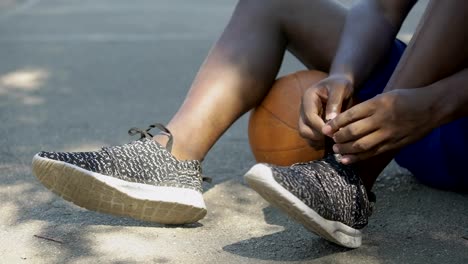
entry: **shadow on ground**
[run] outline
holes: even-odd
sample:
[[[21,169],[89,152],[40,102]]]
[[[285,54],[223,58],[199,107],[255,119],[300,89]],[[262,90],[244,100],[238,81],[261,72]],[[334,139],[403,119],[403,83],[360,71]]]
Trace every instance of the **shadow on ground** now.
[[[226,251],[248,258],[254,258],[262,260],[287,261],[302,261],[306,262],[320,259],[324,261],[328,260],[332,263],[340,263],[344,260],[340,256],[345,256],[375,260],[376,263],[462,263],[468,259],[468,214],[466,206],[468,195],[435,190],[419,184],[405,171],[391,164],[378,181],[375,191],[378,196],[377,209],[364,233],[363,245],[360,249],[349,250],[336,246],[319,238],[285,216],[278,210],[269,206],[263,208],[264,219],[267,224],[280,226],[284,230],[274,233],[246,239],[223,247]],[[453,252],[461,253],[459,256]]]
[[[62,200],[45,189],[32,175],[30,165],[33,155],[41,150],[76,151],[96,149],[105,145],[123,144],[132,141],[125,132],[132,126],[142,127],[155,122],[166,123],[176,110],[200,64],[231,13],[235,1],[210,0],[205,2],[140,0],[137,5],[124,0],[104,0],[66,1],[50,0],[46,1],[26,1],[37,4],[3,19],[0,25],[0,121],[0,147],[0,254],[4,263],[259,263],[284,262],[319,263],[468,263],[468,212],[466,195],[438,191],[420,185],[391,166],[376,186],[378,201],[376,210],[367,229],[363,247],[355,250],[347,250],[331,244],[310,233],[265,202],[242,182],[241,177],[254,162],[247,143],[247,118],[243,117],[229,130],[212,150],[204,162],[204,173],[214,178],[214,184],[205,186],[205,198],[210,213],[197,224],[182,226],[167,226],[110,216],[84,210]],[[204,131],[193,131],[195,136]]]

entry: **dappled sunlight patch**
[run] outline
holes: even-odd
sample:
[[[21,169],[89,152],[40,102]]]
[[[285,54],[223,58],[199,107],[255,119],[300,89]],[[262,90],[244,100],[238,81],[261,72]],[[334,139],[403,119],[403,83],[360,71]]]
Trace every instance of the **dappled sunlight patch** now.
[[[57,263],[57,256],[50,254],[44,254],[43,246],[48,247],[57,247],[57,245],[53,245],[48,241],[43,240],[36,237],[34,235],[40,234],[42,229],[47,226],[47,222],[35,220],[30,220],[19,224],[6,226],[0,226],[0,233],[1,237],[0,242],[0,254],[2,263],[33,263],[38,260],[42,263]]]
[[[94,151],[99,150],[104,146],[108,146],[109,144],[102,142],[89,142],[84,144],[69,145],[64,147],[65,148],[60,151],[71,152],[79,152]]]
[[[13,196],[17,194],[29,192],[32,189],[36,187],[33,183],[25,182],[18,182],[20,183],[16,183],[10,184],[0,185],[0,195],[5,195],[3,194],[11,195]]]
[[[7,73],[1,76],[0,77],[0,94],[8,92],[9,90],[32,91],[38,90],[47,80],[51,74],[47,70],[40,68],[26,68]]]
[[[352,263],[370,263],[377,264],[386,263],[386,261],[384,261],[377,257],[366,254],[358,255],[360,254],[348,254],[351,256],[345,256],[349,253],[346,252],[342,253],[342,257],[338,257],[335,255],[324,257],[319,259],[322,260],[326,263],[345,264],[350,263],[350,257],[352,257]],[[327,258],[329,262],[326,262]]]
[[[252,214],[251,209],[252,204],[259,204],[259,209],[266,204],[253,190],[235,180],[229,180],[215,185],[204,194],[205,200],[208,203],[213,207],[210,211],[226,211],[226,213],[240,215],[249,218],[255,218],[257,214]],[[260,215],[262,211],[258,211],[258,215]]]
[[[0,205],[0,213],[1,211],[0,218],[0,228],[3,229],[6,225],[10,225],[15,224],[17,219],[18,219],[18,211],[19,209],[16,203],[9,201],[11,202],[5,202],[5,199],[0,199],[3,201]]]
[[[32,172],[31,171],[31,167],[29,165],[14,163],[2,163],[4,164],[0,164],[0,171],[1,171],[3,176],[10,174],[15,174],[19,173],[23,174]],[[1,184],[5,182],[0,182],[0,184]]]
[[[97,255],[110,258],[121,261],[126,261],[130,260],[134,261],[150,259],[161,254],[161,248],[155,247],[154,240],[129,232],[108,232],[97,234],[91,234],[88,240],[93,241],[93,249]],[[157,236],[153,236],[157,240]],[[131,252],[131,254],[127,253]]]
[[[45,102],[44,98],[36,96],[32,96],[26,95],[22,97],[21,100],[23,104],[32,106],[39,105],[43,104]]]
[[[39,207],[52,201],[56,196],[41,185],[31,174],[31,168],[29,164],[5,163],[0,165],[0,171],[2,171],[2,180],[0,183],[0,214],[5,214],[2,212],[10,212],[14,207],[18,212],[18,218],[15,218],[15,221],[21,222],[31,213]]]
[[[17,208],[24,210],[35,207],[39,204],[45,204],[49,203],[54,199],[55,195],[49,191],[44,188],[39,188],[39,183],[28,182],[24,182],[20,181],[22,182],[18,182],[7,184],[0,184],[0,201],[8,201],[12,204]],[[2,206],[8,203],[2,202]],[[3,212],[3,209],[0,211]],[[27,199],[24,197],[28,197]]]
[[[230,226],[235,226],[241,230],[245,228],[245,232],[239,232],[244,235],[255,236],[262,234],[270,234],[283,231],[285,229],[284,226],[269,222],[264,220],[265,217],[263,209],[268,206],[268,203],[250,188],[240,183],[236,178],[216,185],[207,191],[204,196],[208,209],[208,214],[206,218],[201,221],[204,225]]]
[[[13,98],[17,100],[24,105],[29,106],[36,106],[41,105],[45,103],[45,99],[42,97],[33,94],[42,88],[50,78],[50,72],[46,69],[34,67],[27,67],[20,69],[0,75],[0,96],[8,96],[9,98]]]

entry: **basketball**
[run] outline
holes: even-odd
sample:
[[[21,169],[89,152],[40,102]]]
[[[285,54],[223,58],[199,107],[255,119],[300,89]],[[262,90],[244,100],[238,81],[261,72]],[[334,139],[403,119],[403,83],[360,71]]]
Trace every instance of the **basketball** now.
[[[302,96],[306,89],[326,77],[327,73],[305,70],[287,75],[276,80],[271,89],[261,104],[252,111],[249,118],[248,133],[250,147],[257,162],[261,162],[284,166],[288,166],[295,163],[309,161],[321,158],[323,155],[323,150],[318,151],[308,145],[307,141],[300,136],[298,129],[298,122],[300,114],[300,106]]]

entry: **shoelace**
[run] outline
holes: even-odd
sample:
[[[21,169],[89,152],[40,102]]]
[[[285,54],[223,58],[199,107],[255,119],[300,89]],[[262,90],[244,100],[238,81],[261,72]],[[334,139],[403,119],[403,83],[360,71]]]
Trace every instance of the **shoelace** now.
[[[128,133],[131,137],[137,134],[140,134],[140,139],[147,138],[152,139],[153,135],[149,132],[151,129],[156,128],[160,129],[162,134],[166,135],[169,139],[166,145],[166,149],[170,152],[172,153],[173,137],[172,132],[171,134],[170,130],[160,123],[155,123],[151,125],[146,129],[143,129],[134,127],[129,129]],[[210,183],[212,182],[212,178],[202,175],[201,176],[203,181]]]
[[[331,138],[325,137],[325,153],[323,159],[331,166],[347,166],[340,163],[339,156],[333,152],[332,147],[334,142]],[[358,185],[357,183],[358,200],[356,201],[359,205],[360,210],[366,209],[370,210],[371,214],[373,210],[371,202],[370,204],[370,208],[366,208],[365,204],[364,195],[360,185],[361,180],[360,179]],[[325,191],[324,193],[328,200],[330,206],[333,204],[333,198]],[[316,177],[320,185],[326,190],[324,183],[320,177]],[[358,218],[354,220],[361,223],[363,215],[359,212]],[[298,163],[298,165],[306,165],[315,162],[313,161],[310,162]],[[369,193],[373,195],[371,192],[367,192],[369,198]],[[355,170],[354,167],[350,169]]]
[[[166,145],[166,149],[170,152],[172,152],[173,138],[172,133],[163,125],[159,123],[156,123],[151,125],[146,129],[142,129],[134,127],[129,130],[128,133],[131,137],[139,133],[141,137],[140,138],[140,139],[147,138],[153,139],[153,135],[149,132],[151,129],[156,128],[160,129],[162,133],[163,134],[169,137],[169,139]]]

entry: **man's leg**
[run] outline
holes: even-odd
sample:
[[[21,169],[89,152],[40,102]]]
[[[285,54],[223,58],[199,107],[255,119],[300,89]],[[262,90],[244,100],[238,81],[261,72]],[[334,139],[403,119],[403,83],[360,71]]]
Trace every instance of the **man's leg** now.
[[[162,223],[177,224],[194,222],[206,216],[206,208],[202,194],[201,160],[225,130],[241,115],[259,103],[269,90],[276,76],[287,46],[308,66],[327,70],[334,55],[345,18],[346,10],[337,3],[327,0],[293,0],[289,1],[273,0],[268,1],[242,0],[238,5],[229,24],[220,39],[215,45],[200,70],[182,106],[168,125],[170,130],[157,123],[146,130],[134,128],[129,131],[130,135],[141,134],[142,139],[120,146],[106,147],[99,151],[85,152],[40,152],[33,158],[33,170],[38,179],[48,188],[70,201],[87,209]],[[154,126],[167,133],[153,138],[149,131]]]
[[[230,22],[204,62],[183,104],[167,126],[174,136],[173,154],[180,159],[202,159],[225,130],[240,116],[261,102],[274,82],[286,48],[290,50],[308,67],[327,71],[334,56],[345,19],[346,11],[339,3],[327,0],[308,1],[304,0],[284,1],[256,1],[242,0],[237,6]],[[162,144],[166,140],[162,135],[155,138]],[[197,136],[193,137],[194,132]]]

